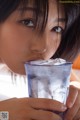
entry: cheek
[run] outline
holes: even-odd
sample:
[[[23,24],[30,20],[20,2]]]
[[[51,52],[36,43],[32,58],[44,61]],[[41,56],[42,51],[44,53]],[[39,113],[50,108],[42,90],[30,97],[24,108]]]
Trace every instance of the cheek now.
[[[51,37],[49,45],[49,48],[52,52],[54,54],[58,48],[60,44],[61,39],[61,35],[56,34],[52,34]]]
[[[24,61],[25,56],[26,56],[24,51],[28,51],[26,50],[26,46],[27,45],[23,44],[23,40],[21,36],[22,35],[15,32],[12,34],[12,30],[11,32],[7,31],[7,32],[2,33],[2,35],[0,39],[0,56],[3,62],[4,61],[8,66],[9,64],[9,66],[12,70],[14,65],[15,67],[17,64],[18,67],[21,66],[21,61]]]
[[[7,64],[9,68],[16,72],[20,72],[18,71],[22,72],[24,71],[24,67],[22,62],[25,61],[26,57],[26,53],[27,55],[29,50],[29,46],[28,41],[30,41],[30,37],[26,35],[26,33],[21,31],[21,29],[16,29],[13,27],[5,26],[7,27],[3,27],[1,32],[0,35],[0,56],[2,60],[3,61]]]
[[[7,28],[6,30],[6,26],[2,31],[1,33],[0,40],[0,49],[6,51],[7,52],[11,52],[15,53],[23,51],[23,50],[28,48],[29,44],[28,44],[30,39],[29,35],[26,34],[27,32],[26,33],[21,31],[20,29],[15,29],[15,27],[11,28],[13,27],[7,27]]]
[[[55,53],[59,46],[61,41],[61,34],[58,34],[56,33],[52,35],[51,46],[51,47],[53,50],[53,55]]]
[[[59,36],[57,35],[58,36],[54,35],[54,37],[52,34],[51,39],[49,37],[48,41],[47,50],[45,54],[43,55],[44,57],[44,59],[48,59],[52,57],[54,55],[58,48],[60,44],[61,38],[60,34]]]

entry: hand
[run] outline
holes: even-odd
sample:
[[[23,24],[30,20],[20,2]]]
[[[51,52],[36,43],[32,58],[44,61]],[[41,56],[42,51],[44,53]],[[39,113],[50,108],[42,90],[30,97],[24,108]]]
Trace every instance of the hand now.
[[[0,102],[0,111],[8,111],[9,113],[9,120],[62,120],[60,116],[50,111],[59,111],[61,112],[65,111],[66,108],[65,107],[63,104],[53,100],[48,99],[34,98],[14,98],[12,99],[11,99],[3,101]]]
[[[66,113],[64,118],[66,118],[63,120],[80,120],[80,89],[73,86],[70,86],[70,91],[67,101],[66,106],[67,104],[68,109]]]

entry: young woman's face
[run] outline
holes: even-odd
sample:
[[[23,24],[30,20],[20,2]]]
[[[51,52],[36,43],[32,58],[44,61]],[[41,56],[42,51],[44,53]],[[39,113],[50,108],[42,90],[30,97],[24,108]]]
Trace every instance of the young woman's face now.
[[[47,24],[44,33],[40,36],[38,35],[36,30],[33,29],[35,24],[34,25],[35,21],[33,17],[33,7],[29,5],[24,14],[21,14],[21,10],[20,8],[15,11],[8,17],[6,21],[0,24],[0,56],[2,60],[2,62],[6,63],[12,71],[22,74],[25,74],[24,65],[24,64],[26,61],[42,59],[48,59],[52,57],[56,51],[59,45],[60,44],[62,31],[65,27],[65,21],[63,20],[65,17],[64,13],[63,12],[62,7],[59,7],[59,15],[58,13],[57,2],[56,4],[55,0],[52,1],[50,0],[49,7],[49,14]],[[58,19],[59,16],[59,21]]]

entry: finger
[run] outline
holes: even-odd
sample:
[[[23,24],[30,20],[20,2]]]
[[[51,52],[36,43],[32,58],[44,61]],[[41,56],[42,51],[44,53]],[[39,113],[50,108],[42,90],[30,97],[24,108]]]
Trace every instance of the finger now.
[[[77,113],[76,114],[74,118],[74,120],[79,120],[80,118],[80,91],[79,89],[78,98],[78,103],[77,104],[78,108],[79,108]]]
[[[38,120],[62,120],[62,118],[58,115],[54,113],[49,111],[39,110],[33,110],[32,114],[31,115],[31,119]]]
[[[69,92],[69,96],[68,96],[66,104],[68,108],[71,108],[74,104],[78,95],[78,89],[75,87],[71,85],[70,88]]]
[[[39,109],[49,110],[56,111],[62,111],[62,112],[66,110],[67,109],[65,105],[57,101],[50,99],[40,98],[36,98],[34,99],[30,99],[28,102],[32,108]]]
[[[73,120],[79,120],[80,118],[80,109],[79,109],[76,116],[75,116]]]
[[[66,120],[73,120],[74,117],[77,116],[77,113],[80,107],[80,93],[78,91],[78,95],[76,100],[73,106],[69,109],[65,115]]]
[[[74,116],[76,117],[72,120],[80,120],[80,110],[77,115],[78,116]]]

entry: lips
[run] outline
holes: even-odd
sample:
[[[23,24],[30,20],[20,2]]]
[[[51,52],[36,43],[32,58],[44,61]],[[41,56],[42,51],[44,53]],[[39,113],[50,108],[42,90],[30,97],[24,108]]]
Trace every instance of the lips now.
[[[26,53],[24,59],[23,60],[24,64],[26,62],[37,60],[46,60],[50,58],[48,57],[46,57],[45,54],[42,54],[31,52],[27,54]]]
[[[32,57],[28,57],[24,62],[25,63],[26,62],[38,60],[44,60],[44,58],[40,56],[30,56]]]

